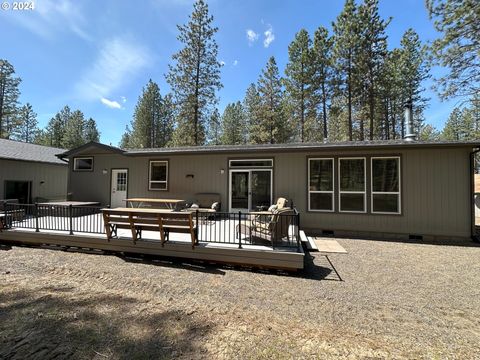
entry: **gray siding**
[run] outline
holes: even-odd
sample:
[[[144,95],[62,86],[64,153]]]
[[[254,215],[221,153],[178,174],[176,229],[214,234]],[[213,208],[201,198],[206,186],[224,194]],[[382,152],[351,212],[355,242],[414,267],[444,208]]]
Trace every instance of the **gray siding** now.
[[[469,147],[454,148],[375,150],[359,150],[337,151],[329,150],[310,152],[243,154],[174,155],[157,157],[137,157],[114,154],[94,154],[94,172],[70,172],[69,189],[74,200],[98,201],[108,205],[110,201],[110,177],[112,168],[129,168],[128,197],[144,197],[191,198],[196,192],[216,192],[221,194],[222,210],[228,210],[228,158],[249,158],[253,157],[274,158],[274,199],[283,196],[293,200],[295,205],[301,214],[301,227],[311,231],[332,230],[338,232],[352,232],[384,234],[414,234],[428,236],[441,236],[466,238],[470,236],[470,190]],[[307,157],[332,157],[337,158],[344,156],[367,156],[367,214],[359,214],[307,212]],[[369,192],[370,180],[370,156],[389,156],[401,156],[402,180],[402,215],[388,215],[370,214],[370,196]],[[148,191],[148,162],[155,159],[169,160],[169,191]],[[338,199],[336,195],[335,208],[338,212]],[[187,178],[186,174],[194,174],[194,178]],[[335,178],[336,188],[339,180]],[[103,174],[103,169],[107,170],[107,174]],[[221,175],[221,168],[226,171]],[[335,171],[336,178],[339,171]]]
[[[59,165],[35,162],[8,160],[0,159],[0,199],[4,198],[5,180],[32,181],[32,200],[34,201],[36,197],[39,197],[51,200],[64,200],[66,197],[67,189],[68,167],[65,165]],[[43,181],[43,185],[39,183]]]

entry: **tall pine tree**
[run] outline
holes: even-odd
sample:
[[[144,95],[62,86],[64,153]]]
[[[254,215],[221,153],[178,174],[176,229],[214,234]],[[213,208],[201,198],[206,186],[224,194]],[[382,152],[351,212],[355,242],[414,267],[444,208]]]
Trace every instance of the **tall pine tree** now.
[[[382,74],[383,65],[387,52],[387,37],[385,33],[386,28],[390,20],[385,21],[379,16],[378,0],[365,0],[358,8],[360,30],[359,53],[356,66],[362,75],[361,80],[361,90],[360,99],[364,114],[368,114],[369,126],[369,139],[373,140],[375,136],[375,125],[378,94],[379,85]],[[365,140],[365,132],[363,116],[360,121],[360,140]]]
[[[173,127],[173,116],[172,101],[170,96],[166,96],[162,98],[158,85],[150,79],[148,83],[144,88],[135,108],[133,119],[131,124],[132,128],[127,144],[121,144],[125,147],[136,148],[151,148],[164,147],[171,142]]]
[[[197,0],[194,4],[192,13],[187,24],[178,27],[179,32],[178,39],[184,46],[182,50],[172,56],[175,64],[169,66],[169,72],[166,77],[171,87],[177,109],[177,125],[173,139],[175,145],[203,145],[206,139],[205,124],[211,112],[217,101],[216,93],[222,86],[220,79],[220,73],[221,65],[217,59],[218,51],[218,46],[214,38],[214,34],[218,31],[217,27],[212,26],[213,18],[209,13],[207,4],[202,0]]]
[[[247,135],[246,118],[244,110],[242,105],[240,101],[235,102],[227,105],[222,116],[222,126],[221,143],[227,145],[237,145],[246,144],[247,140]]]
[[[329,35],[328,31],[325,27],[320,27],[315,31],[312,52],[313,61],[312,62],[312,86],[313,100],[316,107],[320,108],[321,121],[323,132],[323,141],[326,141],[328,137],[328,108],[331,102],[331,98],[333,94],[333,87],[334,83],[333,76],[333,64],[332,60],[333,40]],[[320,136],[316,136],[316,140],[320,140]]]
[[[287,94],[292,102],[293,108],[293,122],[298,125],[298,132],[300,142],[310,141],[315,135],[315,113],[309,112],[309,106],[311,107],[313,103],[312,98],[312,62],[311,41],[308,33],[305,29],[301,29],[296,35],[295,38],[288,47],[289,61],[286,66],[284,82]],[[311,118],[306,119],[308,111]]]
[[[347,110],[348,138],[351,142],[353,139],[353,114],[355,98],[355,94],[358,87],[359,75],[356,66],[359,42],[359,30],[358,11],[354,0],[346,0],[344,7],[341,13],[333,24],[334,40],[334,49],[333,53],[335,62],[336,75],[336,83],[340,90],[336,94],[345,94]]]
[[[13,66],[6,60],[0,59],[0,138],[9,138],[15,132],[18,125],[18,98],[20,93],[19,86],[21,79],[15,76],[15,71]]]
[[[21,107],[19,113],[20,120],[20,124],[17,130],[15,139],[29,143],[33,142],[37,136],[39,130],[38,127],[37,114],[33,110],[31,104],[27,103]]]
[[[287,124],[282,105],[283,91],[278,68],[274,57],[272,56],[269,60],[258,81],[257,87],[260,97],[260,102],[258,132],[256,135],[260,143],[286,143],[289,137],[289,133]]]

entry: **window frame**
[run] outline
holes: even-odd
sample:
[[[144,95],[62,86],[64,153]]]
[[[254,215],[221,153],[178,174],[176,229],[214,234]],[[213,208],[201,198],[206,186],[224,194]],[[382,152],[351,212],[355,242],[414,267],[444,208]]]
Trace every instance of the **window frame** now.
[[[401,164],[401,156],[372,156],[370,159],[370,171],[371,185],[370,198],[371,214],[390,215],[402,215],[402,198],[401,193],[402,195]],[[373,159],[398,159],[398,192],[379,192],[373,190]],[[398,195],[398,212],[392,212],[374,211],[373,202],[374,195]]]
[[[274,161],[273,158],[239,158],[237,159],[229,159],[229,169],[248,169],[252,168],[265,169],[273,168]],[[246,162],[251,162],[253,161],[268,161],[272,164],[270,165],[262,165],[256,166],[248,165],[233,165],[232,167],[232,162],[243,162],[248,163]]]
[[[365,156],[361,157],[339,157],[338,160],[338,213],[349,213],[366,214],[367,212],[367,164],[366,157]],[[364,191],[341,191],[341,160],[363,160],[364,170]],[[341,203],[341,194],[363,194],[363,199],[364,207],[363,211],[342,210]]]
[[[149,170],[148,183],[148,187],[149,191],[168,191],[169,185],[169,161],[167,160],[149,160]],[[154,180],[151,179],[152,173],[152,164],[154,164],[155,163],[164,163],[166,167],[166,181]],[[152,183],[165,183],[165,187],[164,189],[156,188],[152,188]]]
[[[73,160],[73,171],[76,172],[93,172],[94,170],[94,157],[92,156],[85,156],[83,157],[74,157]],[[76,168],[77,160],[87,160],[85,159],[90,159],[92,162],[91,168],[89,169],[78,169]]]
[[[332,157],[313,157],[308,159],[308,166],[307,185],[308,207],[308,212],[326,212],[331,213],[335,212],[335,159]],[[311,160],[330,160],[332,164],[332,191],[325,191],[313,190],[315,191],[310,190],[310,184],[311,164]],[[319,209],[311,209],[311,193],[327,193],[332,195],[332,205],[331,210]]]

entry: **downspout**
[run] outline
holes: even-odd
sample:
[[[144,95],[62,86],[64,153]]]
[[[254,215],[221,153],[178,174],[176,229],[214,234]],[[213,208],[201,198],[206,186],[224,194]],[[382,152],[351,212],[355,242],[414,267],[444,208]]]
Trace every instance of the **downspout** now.
[[[475,212],[475,191],[474,189],[475,185],[474,181],[475,175],[475,154],[480,153],[480,148],[476,148],[470,154],[470,196],[471,200],[470,204],[471,218],[471,239],[476,242],[480,242],[480,237],[476,235]]]

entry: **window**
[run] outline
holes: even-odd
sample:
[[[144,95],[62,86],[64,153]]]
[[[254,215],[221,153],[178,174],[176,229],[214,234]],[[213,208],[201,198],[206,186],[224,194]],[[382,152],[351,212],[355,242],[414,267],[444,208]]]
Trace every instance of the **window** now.
[[[309,158],[308,178],[309,180],[308,191],[308,207],[309,211],[327,211],[334,212],[334,160],[330,158]]]
[[[168,190],[168,161],[150,161],[149,182],[149,190]]]
[[[372,197],[371,201],[372,205],[372,213],[400,214],[400,157],[372,157],[371,160]]]
[[[339,158],[339,211],[344,212],[366,212],[366,203],[365,199],[366,193],[366,183],[365,158]]]
[[[74,171],[93,171],[93,157],[77,157],[79,158],[74,158]]]
[[[232,168],[257,168],[272,167],[273,165],[273,160],[271,159],[243,159],[239,160],[230,160],[228,165]]]

